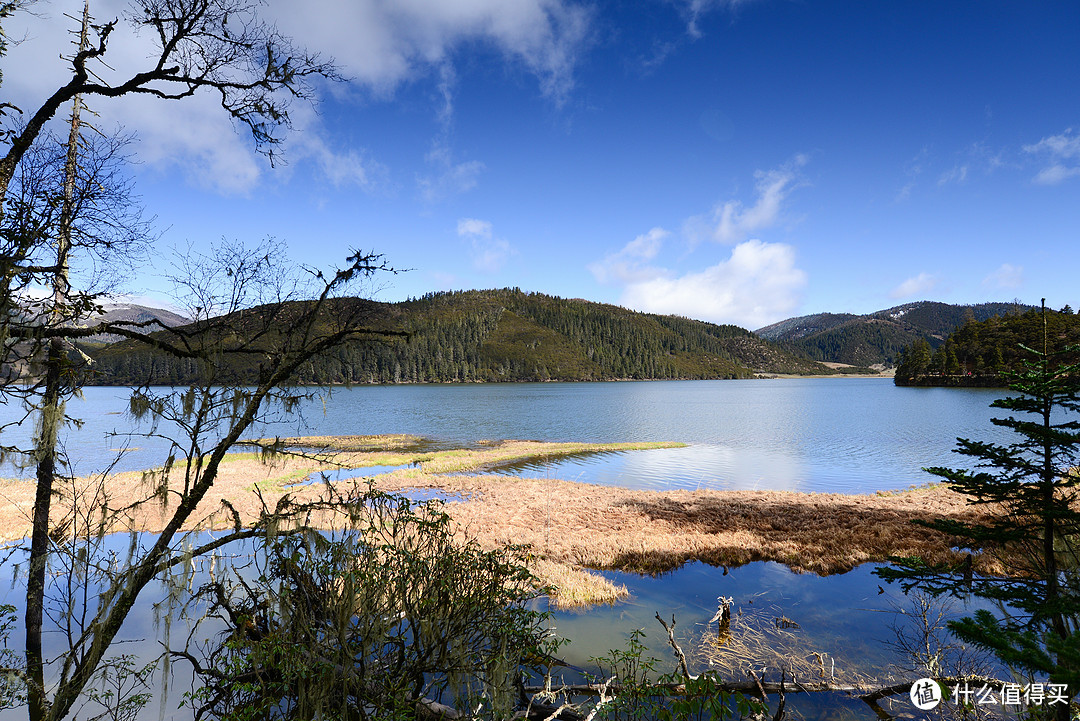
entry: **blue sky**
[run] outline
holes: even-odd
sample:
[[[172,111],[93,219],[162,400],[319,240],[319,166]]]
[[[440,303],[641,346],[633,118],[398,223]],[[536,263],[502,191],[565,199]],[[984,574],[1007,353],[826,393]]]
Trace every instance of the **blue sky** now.
[[[381,279],[375,297],[389,302],[435,290],[510,286],[755,328],[791,316],[825,311],[864,313],[923,298],[954,303],[1005,300],[1080,306],[1074,279],[1080,259],[1080,102],[1075,73],[1080,64],[1079,3],[733,0],[646,0],[590,3],[573,0],[273,0],[264,12],[301,43],[335,57],[351,81],[324,89],[317,109],[298,107],[283,166],[271,168],[207,97],[184,102],[100,101],[92,105],[104,127],[119,123],[139,134],[137,186],[163,234],[160,247],[201,247],[225,237],[256,242],[267,235],[283,239],[298,262],[331,267],[353,248],[378,251],[406,273]],[[64,77],[56,52],[78,3],[52,2],[11,35],[25,38],[4,61],[4,98],[30,108]],[[160,295],[167,251],[130,286],[134,294]],[[114,38],[113,65],[139,61],[140,38]],[[118,0],[91,3],[99,19],[120,13]]]

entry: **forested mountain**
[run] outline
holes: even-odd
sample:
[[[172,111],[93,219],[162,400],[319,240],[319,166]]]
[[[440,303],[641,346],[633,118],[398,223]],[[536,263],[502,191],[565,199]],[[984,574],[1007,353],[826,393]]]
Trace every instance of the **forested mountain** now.
[[[924,301],[906,304],[864,315],[826,313],[789,319],[757,330],[759,336],[778,343],[795,354],[821,361],[845,363],[860,366],[897,363],[899,352],[919,339],[926,341],[932,349],[943,343],[948,334],[969,320],[982,320],[1012,312],[1019,312],[1029,307],[1010,303],[988,303],[972,305],[953,305],[937,302]]]
[[[1020,345],[1041,349],[1043,316],[1039,309],[1032,309],[1023,313],[990,318],[983,321],[971,320],[953,332],[934,350],[922,339],[917,340],[901,352],[895,379],[896,385],[1004,387],[1007,383],[1000,374],[1019,369],[1024,359],[1030,357]],[[1046,317],[1048,334],[1054,350],[1063,350],[1066,346],[1080,344],[1080,317],[1067,305],[1060,311],[1047,310]],[[1070,361],[1080,360],[1080,353]]]
[[[797,356],[736,326],[720,326],[679,317],[639,313],[615,306],[506,289],[427,294],[421,298],[389,305],[344,298],[341,303],[368,303],[373,328],[406,331],[408,338],[345,343],[303,369],[295,380],[302,383],[368,383],[638,379],[748,378],[756,373],[827,374],[832,370]],[[197,371],[197,364],[138,349],[123,341],[93,352],[96,384],[187,383]],[[235,368],[239,378],[255,378],[258,366]],[[240,316],[233,325],[242,334],[244,321]]]

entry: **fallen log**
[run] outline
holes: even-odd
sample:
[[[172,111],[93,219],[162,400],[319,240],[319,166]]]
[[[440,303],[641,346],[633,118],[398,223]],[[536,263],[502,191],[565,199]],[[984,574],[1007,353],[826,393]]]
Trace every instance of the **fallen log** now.
[[[828,692],[847,693],[867,702],[875,702],[887,697],[909,692],[913,681],[892,684],[878,683],[834,683],[819,681],[807,682],[788,679],[782,682],[752,680],[739,682],[716,681],[717,688],[726,692],[760,696],[761,692],[770,693],[790,692],[801,693],[815,693]],[[623,685],[616,683],[605,684],[593,683],[569,684],[547,689],[559,693],[568,693],[572,695],[598,695],[602,686],[610,693],[617,695],[623,690]],[[979,676],[957,677],[930,677],[945,687],[964,683],[994,686],[1000,686],[1006,682],[991,677]],[[650,688],[667,695],[681,695],[686,693],[686,683],[651,683]],[[525,686],[524,690],[529,693],[544,692],[545,686]]]

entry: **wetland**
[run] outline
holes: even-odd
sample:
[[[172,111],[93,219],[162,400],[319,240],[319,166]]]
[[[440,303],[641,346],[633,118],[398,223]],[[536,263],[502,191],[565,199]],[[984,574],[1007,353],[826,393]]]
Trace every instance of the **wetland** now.
[[[898,388],[876,379],[781,379],[752,381],[361,387],[337,390],[304,408],[299,422],[263,426],[223,464],[213,492],[191,525],[206,530],[230,523],[232,509],[245,519],[286,496],[304,501],[341,485],[374,483],[379,489],[438,501],[463,534],[487,547],[508,543],[531,545],[530,567],[552,591],[543,607],[553,610],[555,632],[571,640],[564,655],[577,666],[624,644],[635,629],[645,629],[647,648],[666,664],[673,660],[652,614],[677,614],[680,637],[700,669],[718,662],[702,649],[719,596],[731,597],[739,617],[759,629],[782,617],[798,625],[788,630],[807,659],[826,658],[849,674],[881,676],[890,662],[888,643],[903,594],[871,576],[872,564],[915,553],[941,561],[957,559],[951,539],[910,524],[916,517],[967,518],[973,512],[942,486],[925,486],[921,466],[949,463],[954,436],[990,434],[990,392]],[[131,437],[121,389],[91,388],[68,410],[87,419],[67,447],[87,476],[123,448],[108,490],[117,501],[140,492],[144,470],[160,462],[163,452],[154,439]],[[15,477],[0,484],[5,503],[0,525],[8,540],[22,537],[32,485]],[[839,698],[806,703],[824,718],[841,711],[869,718],[867,708]],[[259,451],[260,438],[316,455],[314,459],[286,455],[267,461]],[[148,507],[135,528],[151,533],[159,521]]]

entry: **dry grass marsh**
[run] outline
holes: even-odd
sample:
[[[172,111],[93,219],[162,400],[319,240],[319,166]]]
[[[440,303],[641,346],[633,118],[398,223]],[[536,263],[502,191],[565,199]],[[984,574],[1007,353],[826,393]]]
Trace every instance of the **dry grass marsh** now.
[[[590,444],[513,441],[480,442],[468,448],[434,450],[413,436],[287,439],[292,446],[321,449],[317,458],[286,455],[265,461],[258,453],[232,454],[222,465],[218,479],[198,510],[192,529],[231,525],[232,513],[222,513],[226,503],[250,524],[265,505],[273,508],[284,495],[298,501],[314,500],[329,490],[324,483],[302,483],[315,471],[371,466],[403,466],[372,480],[378,489],[391,492],[422,487],[460,494],[465,500],[444,505],[462,535],[490,548],[506,543],[531,545],[533,569],[542,582],[555,588],[551,601],[558,607],[617,601],[627,592],[589,569],[616,569],[646,573],[666,572],[690,560],[731,566],[758,560],[780,561],[795,570],[824,574],[842,572],[866,562],[883,562],[891,556],[918,555],[930,562],[959,562],[946,535],[912,524],[915,519],[951,518],[970,521],[990,509],[968,506],[962,497],[939,485],[895,494],[866,496],[765,491],[644,491],[550,479],[527,479],[484,473],[498,464],[582,453],[680,446],[676,444]],[[88,492],[107,496],[109,507],[119,508],[147,495],[147,476],[139,472],[113,475],[102,485],[98,479],[77,479],[56,504],[57,520],[71,510],[71,499]],[[16,540],[29,533],[34,483],[5,479],[0,482],[0,540]],[[159,504],[146,504],[112,530],[160,530],[166,514]],[[1006,569],[984,553],[975,569],[993,574]],[[183,482],[183,468],[176,468],[167,480],[174,489]]]

